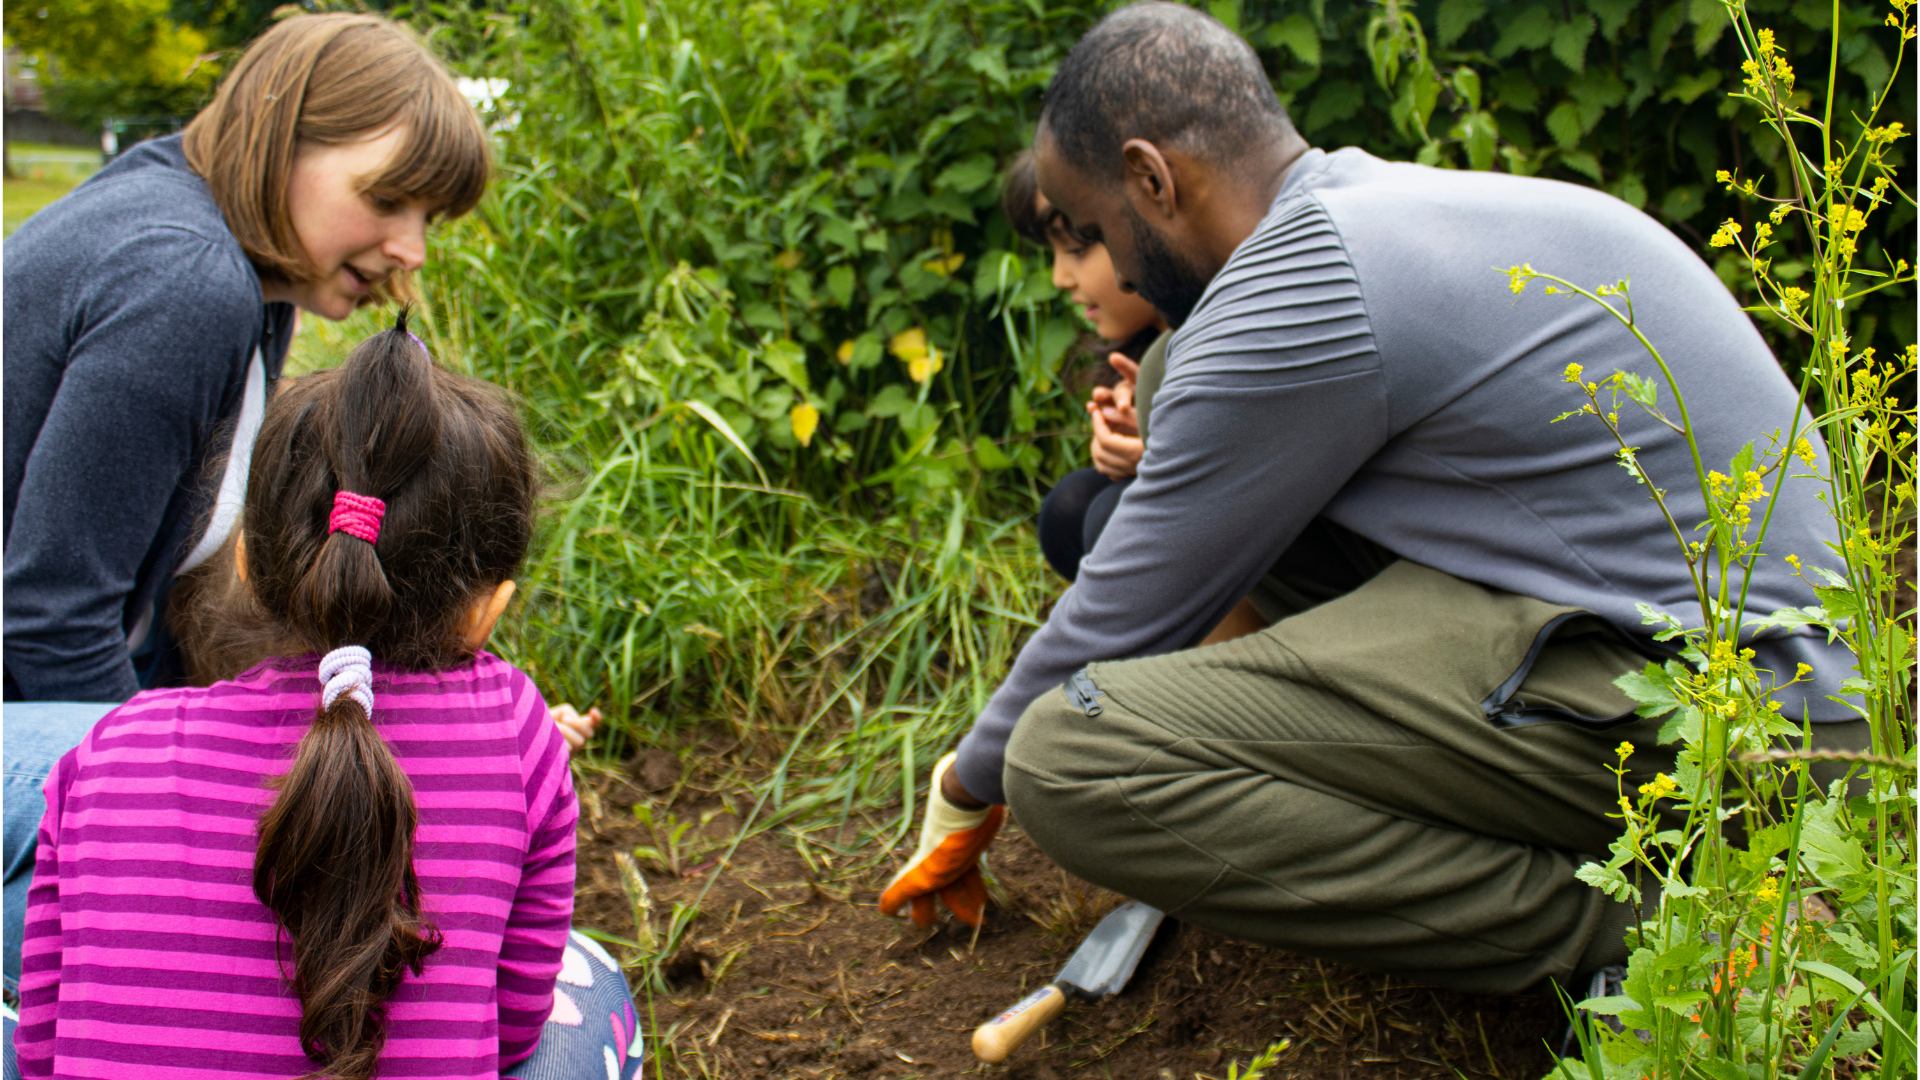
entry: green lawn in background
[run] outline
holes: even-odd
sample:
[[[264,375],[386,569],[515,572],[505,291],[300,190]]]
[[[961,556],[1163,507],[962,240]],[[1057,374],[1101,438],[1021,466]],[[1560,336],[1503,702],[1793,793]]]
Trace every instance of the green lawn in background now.
[[[63,195],[100,168],[101,156],[97,150],[56,145],[15,142],[7,146],[8,158],[15,175],[5,181],[4,216],[4,235],[9,235],[30,216]]]
[[[9,235],[30,216],[68,192],[75,184],[69,180],[29,179],[7,179],[4,183],[4,231],[1,235]]]

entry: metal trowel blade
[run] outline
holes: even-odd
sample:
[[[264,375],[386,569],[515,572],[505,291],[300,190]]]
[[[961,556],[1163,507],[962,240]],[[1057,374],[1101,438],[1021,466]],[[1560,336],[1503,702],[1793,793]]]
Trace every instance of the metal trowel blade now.
[[[1092,1000],[1118,993],[1132,977],[1144,951],[1164,917],[1162,912],[1137,901],[1128,901],[1107,914],[1094,928],[1065,965],[1056,982],[1076,997]]]

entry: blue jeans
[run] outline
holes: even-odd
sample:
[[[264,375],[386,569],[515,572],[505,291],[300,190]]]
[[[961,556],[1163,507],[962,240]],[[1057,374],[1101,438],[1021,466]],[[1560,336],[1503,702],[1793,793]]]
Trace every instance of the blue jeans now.
[[[10,992],[18,989],[27,899],[35,866],[37,831],[46,810],[42,787],[54,764],[68,751],[78,745],[97,722],[120,703],[109,702],[7,702],[0,706],[0,754],[3,758],[4,788],[0,788],[0,815],[4,820],[4,892],[0,896],[4,960],[4,983]]]

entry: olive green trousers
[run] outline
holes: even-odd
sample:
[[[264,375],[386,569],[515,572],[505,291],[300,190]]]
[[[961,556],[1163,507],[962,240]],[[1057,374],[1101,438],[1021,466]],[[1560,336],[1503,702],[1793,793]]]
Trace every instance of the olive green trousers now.
[[[1506,993],[1624,960],[1632,909],[1575,879],[1582,863],[1603,857],[1619,830],[1617,798],[1672,766],[1673,752],[1655,745],[1659,721],[1639,717],[1612,681],[1648,659],[1597,616],[1476,585],[1410,562],[1362,558],[1352,576],[1364,583],[1300,612],[1236,641],[1148,658],[1090,665],[1076,680],[1036,701],[1021,719],[1007,749],[1004,779],[1010,807],[1025,831],[1064,869],[1190,922],[1234,937],[1457,989]],[[1610,771],[1622,741],[1634,744],[1624,781]],[[1263,608],[1288,589],[1271,575]]]

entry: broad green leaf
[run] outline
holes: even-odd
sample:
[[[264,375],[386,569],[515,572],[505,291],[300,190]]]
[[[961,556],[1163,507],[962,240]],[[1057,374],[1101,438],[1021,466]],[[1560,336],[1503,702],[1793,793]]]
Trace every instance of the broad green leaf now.
[[[1614,685],[1637,703],[1636,714],[1648,718],[1663,716],[1677,708],[1679,702],[1672,689],[1670,679],[1659,665],[1650,663],[1641,671],[1627,673],[1614,680]]]
[[[943,188],[962,193],[972,193],[993,180],[997,170],[993,157],[983,153],[974,155],[943,170],[935,180],[935,188]]]
[[[1451,80],[1451,85],[1456,94],[1466,99],[1468,111],[1476,111],[1480,108],[1481,94],[1481,81],[1477,72],[1471,67],[1463,66],[1455,70]]]
[[[868,405],[866,412],[869,416],[878,418],[895,417],[912,408],[914,403],[903,386],[898,383],[890,383],[883,388]]]
[[[1569,167],[1587,176],[1597,183],[1604,178],[1599,162],[1591,153],[1575,150],[1562,150],[1559,159]]]
[[[1301,63],[1317,69],[1321,63],[1321,42],[1318,29],[1312,20],[1303,13],[1295,12],[1283,20],[1268,27],[1264,33],[1268,46],[1287,48]]]
[[[976,436],[974,444],[974,452],[975,460],[982,469],[997,471],[1008,467],[1014,462],[995,443],[984,435]]]
[[[1681,74],[1660,96],[1660,101],[1673,101],[1688,105],[1708,91],[1718,86],[1722,78],[1722,73],[1716,69],[1708,68],[1702,70]]]
[[[759,357],[765,364],[803,394],[809,392],[811,388],[807,372],[805,349],[797,343],[788,339],[781,339],[768,344]]]
[[[1522,50],[1534,50],[1547,46],[1554,36],[1555,26],[1552,9],[1544,4],[1536,4],[1505,23],[1489,55],[1495,60],[1503,60]]]
[[[1615,40],[1620,30],[1640,5],[1639,0],[1587,0],[1587,6],[1599,18],[1601,34],[1610,42]]]
[[[852,265],[841,264],[832,268],[827,275],[827,284],[829,292],[840,306],[845,307],[851,304],[855,283],[855,275]]]
[[[1551,110],[1545,121],[1548,131],[1563,150],[1572,151],[1577,147],[1584,132],[1580,120],[1579,106],[1570,101],[1564,101]]]
[[[1010,82],[1011,77],[1007,67],[1004,45],[996,45],[989,47],[977,49],[968,54],[966,62],[968,67],[986,76],[999,86],[1006,87]]]
[[[1435,25],[1440,48],[1448,48],[1485,15],[1487,9],[1485,0],[1443,0],[1437,11]]]
[[[1587,46],[1595,30],[1595,23],[1591,15],[1577,14],[1572,20],[1557,27],[1552,34],[1551,49],[1552,55],[1576,73],[1584,72]]]
[[[1365,89],[1360,83],[1344,79],[1333,79],[1319,85],[1307,111],[1303,131],[1310,134],[1332,124],[1349,119],[1359,111],[1365,100]]]

